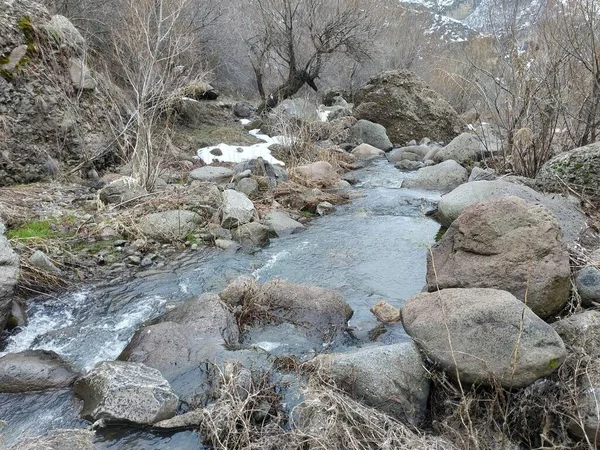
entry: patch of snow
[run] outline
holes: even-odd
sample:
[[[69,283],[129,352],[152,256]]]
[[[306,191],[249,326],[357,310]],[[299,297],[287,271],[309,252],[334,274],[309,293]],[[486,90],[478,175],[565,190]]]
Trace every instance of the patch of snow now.
[[[281,136],[270,137],[264,134],[260,134],[260,130],[256,129],[248,133],[265,142],[247,146],[235,146],[223,143],[216,146],[202,148],[197,151],[197,158],[202,159],[205,164],[211,164],[216,161],[221,162],[229,162],[238,163],[261,157],[266,161],[270,163],[285,166],[285,163],[272,156],[268,147],[274,144],[284,144],[288,141],[285,137]],[[211,151],[216,149],[220,150],[223,155],[214,155]]]
[[[250,123],[251,121],[248,119],[240,119],[239,121],[242,125],[246,125]]]

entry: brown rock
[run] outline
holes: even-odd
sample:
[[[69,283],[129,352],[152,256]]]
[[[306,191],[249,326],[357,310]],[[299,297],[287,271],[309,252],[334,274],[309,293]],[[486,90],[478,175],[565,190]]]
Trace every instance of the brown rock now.
[[[385,301],[381,301],[374,306],[370,310],[380,322],[385,323],[395,323],[401,321],[401,314],[399,309],[394,307]]]

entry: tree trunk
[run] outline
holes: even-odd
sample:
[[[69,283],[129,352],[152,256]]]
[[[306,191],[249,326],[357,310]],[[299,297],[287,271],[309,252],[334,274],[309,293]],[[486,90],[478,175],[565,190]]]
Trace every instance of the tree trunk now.
[[[303,71],[294,71],[286,81],[267,96],[259,108],[259,114],[270,111],[271,110],[284,100],[290,98],[295,94],[307,83],[316,90],[314,83],[314,78],[310,76],[306,71],[302,70]]]

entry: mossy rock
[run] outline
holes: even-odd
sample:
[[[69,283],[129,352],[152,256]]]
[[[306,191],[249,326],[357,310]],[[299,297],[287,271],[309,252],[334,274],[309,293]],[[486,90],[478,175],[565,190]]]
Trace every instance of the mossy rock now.
[[[579,192],[590,194],[600,194],[600,142],[575,149],[561,154],[553,158],[542,166],[536,178],[536,180],[540,187],[548,191],[561,191],[565,189],[565,185]]]

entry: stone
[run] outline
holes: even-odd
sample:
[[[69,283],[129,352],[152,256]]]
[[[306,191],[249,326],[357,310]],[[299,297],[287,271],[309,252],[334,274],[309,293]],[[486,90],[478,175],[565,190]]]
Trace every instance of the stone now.
[[[600,363],[598,359],[594,359],[589,361],[583,374],[578,377],[577,384],[576,398],[571,400],[576,404],[576,413],[571,421],[570,432],[581,438],[587,437],[592,444],[592,448],[597,448],[597,443],[600,442],[600,414],[598,406],[600,403]]]
[[[7,326],[11,328],[26,326],[28,323],[28,318],[25,307],[21,301],[15,299],[12,302],[11,312]]]
[[[240,244],[232,240],[228,239],[216,239],[215,242],[215,246],[220,249],[223,250],[232,251],[236,251],[240,248],[241,248]]]
[[[588,194],[600,194],[600,141],[592,144],[582,147],[557,155],[543,165],[536,176],[536,180],[539,186],[546,190],[554,191],[552,190],[563,191],[565,183],[579,192],[582,191]]]
[[[385,323],[396,323],[401,320],[401,316],[399,308],[394,307],[385,301],[380,301],[380,302],[371,308],[370,307],[370,312],[374,314],[378,321]]]
[[[325,201],[326,202],[321,202],[316,206],[316,210],[315,212],[320,216],[324,216],[332,213],[335,211],[335,207],[329,202]]]
[[[46,254],[40,250],[36,250],[29,258],[28,261],[30,265],[44,272],[47,272],[56,275],[61,275],[62,271],[54,265],[54,264]]]
[[[325,161],[319,161],[309,164],[296,167],[295,172],[298,177],[309,186],[316,185],[326,187],[330,186],[339,180],[339,176],[331,164]]]
[[[8,62],[2,65],[2,69],[6,71],[10,72],[14,71],[25,56],[28,49],[28,45],[21,45],[14,48],[11,52],[8,58]]]
[[[83,429],[59,429],[48,432],[42,436],[30,437],[24,437],[15,445],[10,447],[9,450],[99,450],[93,443],[95,434],[91,431]]]
[[[158,422],[153,425],[153,428],[159,430],[178,430],[178,431],[186,429],[198,429],[206,417],[207,411],[204,409],[196,409],[169,419]]]
[[[449,192],[467,181],[468,177],[468,173],[466,169],[454,160],[448,160],[433,166],[425,167],[418,169],[414,177],[405,179],[402,184],[402,187],[415,189],[434,190],[442,192]]]
[[[359,160],[368,160],[377,158],[385,156],[385,152],[371,145],[363,143],[359,145],[352,150],[351,154]]]
[[[92,76],[91,72],[83,60],[76,58],[72,58],[70,64],[69,71],[73,85],[77,90],[92,90],[96,88],[97,84],[96,80]]]
[[[515,196],[534,203],[543,205],[550,210],[559,223],[565,237],[568,242],[576,241],[586,226],[586,218],[576,207],[560,195],[544,195],[528,187],[500,180],[494,181],[478,181],[462,184],[449,193],[441,197],[438,207],[438,217],[441,223],[447,227],[456,219],[465,208],[472,204],[510,196]]]
[[[38,391],[48,389],[68,387],[73,384],[80,374],[70,363],[62,359],[59,355],[52,351],[40,350],[26,350],[18,353],[8,353],[0,359],[0,392],[9,393]]]
[[[358,119],[365,119],[384,126],[391,141],[397,144],[402,144],[414,139],[420,139],[426,136],[434,140],[449,141],[456,136],[460,125],[458,114],[442,96],[429,88],[420,78],[410,71],[402,70],[384,72],[368,80],[367,84],[360,88],[355,97],[354,116]]]
[[[56,14],[52,16],[50,22],[46,26],[46,28],[59,34],[62,41],[73,49],[81,53],[83,53],[86,43],[84,38],[74,25],[64,16]]]
[[[144,197],[148,194],[147,190],[143,187],[139,185],[135,179],[131,177],[121,177],[109,183],[100,190],[98,194],[101,201],[106,204],[118,204],[127,203],[128,207],[132,205],[134,200]]]
[[[407,146],[405,147],[397,148],[388,153],[386,156],[389,162],[396,163],[402,161],[422,161],[425,156],[429,153],[430,148],[425,146]]]
[[[8,240],[3,234],[5,229],[4,225],[0,220],[0,331],[4,329],[11,312],[12,306],[12,293],[19,279],[20,267],[20,261],[19,257],[13,250]]]
[[[552,215],[545,207],[528,202],[517,197],[507,197],[473,205],[464,210],[447,231],[439,242],[432,247],[428,255],[427,288],[430,292],[440,289],[464,287],[476,287],[502,289],[511,293],[543,318],[551,317],[563,309],[569,299],[570,283],[570,269],[569,254],[558,224]]]
[[[152,213],[142,217],[138,223],[138,228],[143,235],[161,242],[168,242],[182,240],[186,239],[188,235],[196,230],[198,226],[202,221],[202,217],[198,214],[194,212],[185,210],[174,210],[156,213]]]
[[[317,360],[324,374],[329,376],[334,380],[337,387],[345,391],[353,398],[390,415],[410,425],[416,426],[424,420],[427,410],[427,404],[430,388],[430,383],[419,351],[415,344],[410,342],[384,346],[371,346],[344,353],[337,353],[320,356]]]
[[[259,185],[257,181],[253,178],[242,178],[235,184],[235,190],[242,193],[247,196],[251,197],[255,195],[259,192]]]
[[[400,170],[407,171],[412,171],[417,170],[423,167],[424,167],[424,163],[420,161],[416,161],[402,160],[395,164],[395,167]]]
[[[469,289],[445,289],[431,293],[422,293],[410,298],[402,309],[402,321],[406,331],[428,357],[453,377],[459,377],[461,382],[495,386],[496,382],[509,389],[528,386],[538,379],[548,376],[562,364],[567,354],[564,343],[554,329],[535,314],[524,304],[508,292],[492,289],[473,288]]]
[[[440,162],[448,160],[454,160],[460,163],[468,164],[480,160],[488,153],[485,146],[480,137],[470,133],[463,133],[456,137],[447,145],[439,150],[433,158],[435,162]]]
[[[269,241],[270,232],[270,228],[267,226],[257,222],[251,222],[249,223],[242,224],[235,228],[232,229],[232,236],[235,241],[239,243],[245,248],[250,250],[267,245]]]
[[[295,98],[291,99],[287,99],[283,101],[272,110],[270,114],[271,117],[279,118],[283,117],[303,120],[307,122],[314,122],[319,120],[317,108],[314,102],[308,99],[302,98]]]
[[[189,179],[196,180],[207,182],[222,182],[227,181],[233,178],[234,174],[233,170],[225,167],[215,166],[205,166],[192,170],[189,175]]]
[[[492,181],[496,179],[496,175],[495,170],[491,169],[483,169],[479,167],[475,166],[472,170],[468,178],[468,182],[479,181]]]
[[[600,303],[600,269],[593,266],[587,266],[577,273],[575,280],[577,291],[581,298],[583,306],[589,307],[596,303]]]
[[[366,120],[358,120],[357,123],[350,128],[351,139],[359,144],[369,144],[369,145],[384,151],[390,150],[393,146],[387,135],[385,127],[379,124]]]
[[[305,226],[293,219],[286,213],[282,211],[270,211],[265,217],[265,224],[269,227],[271,234],[281,238],[304,230]]]
[[[552,325],[559,335],[560,335],[569,351],[578,355],[586,355],[595,359],[600,357],[600,312],[595,310],[589,310],[581,313],[575,314],[556,322]]]
[[[147,323],[138,330],[118,358],[122,361],[139,362],[158,370],[171,384],[177,394],[183,401],[204,403],[210,398],[214,372],[213,364],[226,358],[227,351],[225,345],[234,346],[239,344],[239,332],[235,319],[225,304],[214,294],[202,294],[198,298],[184,303],[163,315]]]
[[[149,425],[173,417],[179,405],[179,399],[159,371],[141,363],[117,361],[105,361],[99,363],[88,373],[76,381],[73,391],[75,395],[83,400],[83,407],[80,414],[82,418],[94,422],[102,418],[105,422],[125,422],[140,425]]]
[[[223,204],[222,211],[222,218],[221,225],[225,228],[231,228],[238,227],[251,221],[255,214],[255,207],[251,200],[244,194],[227,188],[222,195]]]
[[[236,117],[241,118],[247,118],[251,117],[256,110],[253,106],[245,102],[236,102],[233,107],[233,112]]]

